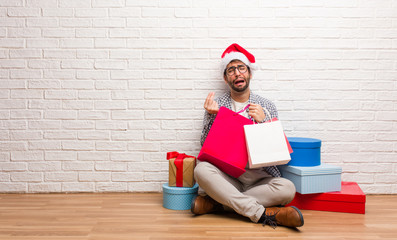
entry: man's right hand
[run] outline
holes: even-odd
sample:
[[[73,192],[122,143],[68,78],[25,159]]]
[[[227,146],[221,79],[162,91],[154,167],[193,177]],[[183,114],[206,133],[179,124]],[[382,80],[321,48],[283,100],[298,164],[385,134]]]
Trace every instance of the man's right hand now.
[[[214,101],[214,97],[215,93],[214,92],[210,92],[207,97],[204,104],[204,107],[209,114],[217,114],[219,110],[219,107],[216,101]]]

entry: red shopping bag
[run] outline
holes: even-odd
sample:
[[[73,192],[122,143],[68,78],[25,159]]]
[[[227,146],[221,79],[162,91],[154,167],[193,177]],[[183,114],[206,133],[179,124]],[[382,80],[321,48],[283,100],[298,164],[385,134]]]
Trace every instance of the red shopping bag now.
[[[245,172],[245,168],[248,160],[248,156],[245,139],[244,130],[243,126],[247,124],[253,124],[252,120],[248,119],[233,111],[225,107],[221,107],[216,117],[204,143],[198,156],[198,160],[210,162],[224,172],[236,178]]]

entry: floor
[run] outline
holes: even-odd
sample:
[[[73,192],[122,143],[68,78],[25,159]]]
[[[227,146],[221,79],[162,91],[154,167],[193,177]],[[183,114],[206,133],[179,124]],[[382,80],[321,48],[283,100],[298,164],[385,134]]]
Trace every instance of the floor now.
[[[25,239],[55,240],[62,239],[84,240],[103,239],[281,239],[397,239],[397,195],[367,195],[366,214],[357,214],[302,210],[305,220],[305,225],[297,230],[284,227],[273,228],[259,224],[251,223],[248,219],[233,213],[210,214],[199,216],[193,216],[189,210],[178,211],[162,208],[162,193],[93,193],[91,194],[0,194],[0,239],[14,240]]]

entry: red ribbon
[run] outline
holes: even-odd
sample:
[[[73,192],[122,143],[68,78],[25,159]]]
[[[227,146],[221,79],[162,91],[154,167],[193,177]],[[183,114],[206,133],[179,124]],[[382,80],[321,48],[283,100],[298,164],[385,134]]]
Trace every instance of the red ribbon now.
[[[187,155],[184,153],[179,153],[175,151],[173,152],[168,152],[167,155],[167,160],[172,159],[170,158],[175,158],[174,163],[176,167],[176,187],[183,187],[183,160],[188,157],[195,158],[195,157]]]

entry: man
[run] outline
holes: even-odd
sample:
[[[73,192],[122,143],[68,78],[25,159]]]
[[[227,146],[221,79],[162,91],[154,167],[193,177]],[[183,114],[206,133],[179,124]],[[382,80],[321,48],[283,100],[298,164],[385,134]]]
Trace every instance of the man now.
[[[195,178],[200,187],[198,197],[192,201],[191,212],[197,215],[209,213],[225,209],[232,209],[239,214],[248,217],[252,222],[268,224],[274,227],[280,225],[291,227],[301,227],[304,223],[302,213],[295,207],[276,207],[290,203],[294,197],[296,189],[292,182],[282,177],[276,166],[254,169],[246,168],[246,172],[239,177],[235,178],[221,171],[215,166],[210,163],[202,161],[196,167],[194,173]],[[213,92],[209,93],[204,104],[205,112],[203,129],[201,139],[202,146],[220,107],[223,106],[237,112],[249,104],[249,108],[240,114],[259,123],[266,121],[278,116],[275,105],[270,101],[251,92],[249,87],[252,76],[252,71],[255,66],[255,59],[253,55],[237,44],[231,44],[222,55],[221,68],[224,80],[230,91],[215,99]],[[268,110],[271,116],[265,114],[264,108]]]

